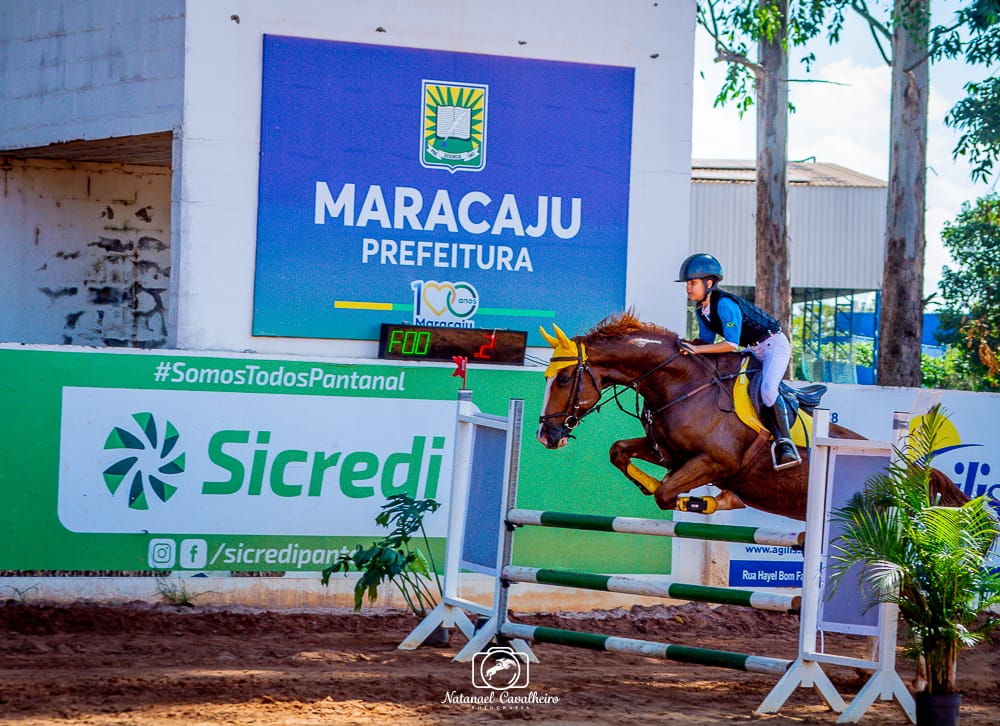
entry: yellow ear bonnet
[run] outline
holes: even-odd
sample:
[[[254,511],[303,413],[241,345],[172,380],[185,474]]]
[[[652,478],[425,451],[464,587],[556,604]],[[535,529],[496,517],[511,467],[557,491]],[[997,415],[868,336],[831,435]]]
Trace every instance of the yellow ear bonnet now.
[[[554,350],[552,357],[545,373],[546,378],[553,377],[558,370],[587,360],[585,346],[570,339],[557,325],[553,324],[553,328],[556,333],[555,337],[551,335],[540,326],[539,331]]]

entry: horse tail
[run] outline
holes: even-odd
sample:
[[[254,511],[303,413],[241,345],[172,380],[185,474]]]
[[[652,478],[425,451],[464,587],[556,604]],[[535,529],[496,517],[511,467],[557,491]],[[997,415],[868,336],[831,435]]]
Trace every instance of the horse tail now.
[[[962,505],[970,501],[970,497],[957,487],[947,475],[937,469],[932,469],[930,479],[929,493],[932,501],[942,506],[957,507]]]

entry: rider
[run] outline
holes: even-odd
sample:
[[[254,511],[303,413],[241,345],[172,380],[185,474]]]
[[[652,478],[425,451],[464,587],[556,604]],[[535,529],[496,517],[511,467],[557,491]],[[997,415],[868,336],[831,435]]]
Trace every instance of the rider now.
[[[790,341],[781,330],[779,322],[755,305],[718,287],[723,277],[723,269],[718,260],[708,253],[691,254],[682,264],[677,282],[685,282],[688,299],[694,303],[699,326],[699,339],[684,345],[687,352],[694,354],[734,352],[749,352],[762,362],[761,396],[764,407],[762,418],[773,437],[772,458],[776,470],[792,467],[802,462],[790,435],[789,411],[785,402],[779,394],[779,385],[789,364],[791,353]],[[714,342],[718,334],[723,340]]]

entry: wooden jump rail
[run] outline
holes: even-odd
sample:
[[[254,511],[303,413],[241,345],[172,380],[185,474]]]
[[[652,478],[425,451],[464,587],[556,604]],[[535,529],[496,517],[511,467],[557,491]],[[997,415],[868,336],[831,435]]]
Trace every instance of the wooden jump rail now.
[[[566,513],[513,508],[507,513],[506,521],[513,525],[551,527],[595,531],[649,535],[785,547],[801,550],[804,546],[805,532],[787,532],[755,527],[646,519],[638,518]]]
[[[784,675],[793,661],[731,652],[612,636],[506,622],[501,625],[499,632],[504,637],[624,654],[638,655],[682,662],[775,675]]]
[[[801,605],[801,594],[786,594],[677,583],[664,583],[627,577],[519,566],[505,564],[500,571],[504,585],[520,582],[694,601],[737,605],[763,610],[798,613]],[[786,532],[750,527],[544,511],[513,508],[508,511],[505,521],[508,527],[533,526],[604,532],[673,537],[786,547],[801,550],[804,544],[804,532]],[[793,661],[725,651],[513,623],[503,617],[498,625],[498,635],[509,638],[610,652],[638,655],[781,676],[788,670]]]
[[[801,606],[801,595],[679,583],[661,583],[629,577],[516,566],[506,566],[502,572],[503,578],[510,582],[530,583],[566,587],[573,587],[592,590],[720,604],[743,606],[761,610],[798,614]]]

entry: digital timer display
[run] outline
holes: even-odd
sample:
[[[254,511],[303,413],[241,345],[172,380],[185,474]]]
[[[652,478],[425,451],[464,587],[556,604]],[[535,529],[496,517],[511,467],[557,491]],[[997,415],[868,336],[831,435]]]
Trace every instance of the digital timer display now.
[[[454,356],[465,356],[470,363],[485,363],[515,365],[524,365],[527,332],[484,328],[451,328],[400,324],[396,325],[383,323],[381,326],[378,357],[383,359],[402,360],[451,361]]]

